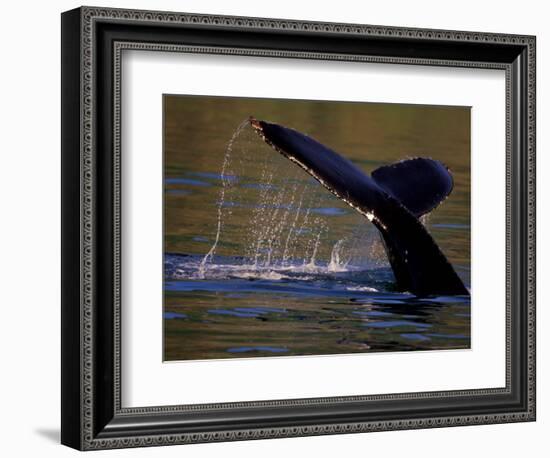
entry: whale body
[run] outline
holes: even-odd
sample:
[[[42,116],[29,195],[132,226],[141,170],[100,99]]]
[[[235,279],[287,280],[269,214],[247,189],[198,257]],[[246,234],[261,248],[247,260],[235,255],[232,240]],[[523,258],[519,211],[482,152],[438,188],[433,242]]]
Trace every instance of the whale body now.
[[[395,277],[397,290],[410,292],[418,296],[449,295],[470,295],[468,290],[419,218],[439,205],[453,190],[453,181],[451,173],[441,162],[427,158],[413,158],[378,168],[369,176],[349,160],[312,138],[293,129],[250,117],[250,124],[266,143],[310,174],[328,190],[367,218],[380,231],[387,255]]]

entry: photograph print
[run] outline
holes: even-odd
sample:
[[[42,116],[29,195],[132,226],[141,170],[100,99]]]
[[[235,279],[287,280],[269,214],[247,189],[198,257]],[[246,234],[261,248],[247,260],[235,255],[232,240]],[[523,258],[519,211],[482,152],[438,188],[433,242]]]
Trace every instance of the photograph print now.
[[[438,350],[470,349],[470,107],[164,94],[163,99],[163,188],[164,248],[163,361],[176,361]]]

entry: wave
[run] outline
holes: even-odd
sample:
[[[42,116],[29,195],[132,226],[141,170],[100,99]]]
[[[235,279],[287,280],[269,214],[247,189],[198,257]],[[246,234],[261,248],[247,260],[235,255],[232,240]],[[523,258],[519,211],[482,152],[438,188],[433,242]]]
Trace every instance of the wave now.
[[[199,255],[190,255],[170,253],[165,255],[164,271],[166,281],[176,281],[187,280],[195,282],[206,282],[232,280],[282,283],[322,290],[337,290],[353,292],[375,292],[392,290],[393,276],[390,269],[374,266],[359,266],[348,264],[334,264],[334,262],[322,263],[287,262],[286,264],[258,265],[243,257],[217,256],[206,265],[202,263],[203,257]]]

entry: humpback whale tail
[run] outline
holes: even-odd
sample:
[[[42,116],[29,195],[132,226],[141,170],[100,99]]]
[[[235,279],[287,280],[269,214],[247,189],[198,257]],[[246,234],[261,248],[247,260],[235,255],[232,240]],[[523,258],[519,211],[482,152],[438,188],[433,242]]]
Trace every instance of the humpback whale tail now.
[[[453,179],[447,168],[440,162],[432,159],[418,158],[402,161],[392,165],[380,167],[369,176],[347,159],[312,138],[297,131],[277,124],[257,120],[251,117],[250,124],[265,142],[314,177],[328,190],[369,219],[381,233],[389,260],[399,289],[419,296],[436,295],[469,295],[468,291],[449,262],[418,218],[434,209],[449,195],[453,187]]]

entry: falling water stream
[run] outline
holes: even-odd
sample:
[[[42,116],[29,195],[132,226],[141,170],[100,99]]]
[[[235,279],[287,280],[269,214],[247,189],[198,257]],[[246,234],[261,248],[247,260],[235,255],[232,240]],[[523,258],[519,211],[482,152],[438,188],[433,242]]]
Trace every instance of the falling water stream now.
[[[327,192],[312,178],[263,143],[249,127],[249,123],[246,119],[236,129],[226,148],[220,173],[221,183],[217,205],[217,223],[212,245],[201,261],[197,273],[197,278],[206,279],[211,274],[219,277],[220,269],[230,270],[233,276],[238,271],[247,276],[275,278],[284,271],[318,273],[343,272],[353,268],[358,269],[366,264],[381,266],[387,264],[381,243],[373,229],[361,215],[356,216],[356,227],[346,233],[336,229],[330,220],[339,215],[354,212]],[[223,241],[229,241],[232,234],[231,226],[238,226],[241,236],[246,242],[243,253],[233,253],[235,259],[239,259],[239,265],[222,265],[216,261],[216,252]],[[262,162],[261,171],[257,175],[257,161]]]

